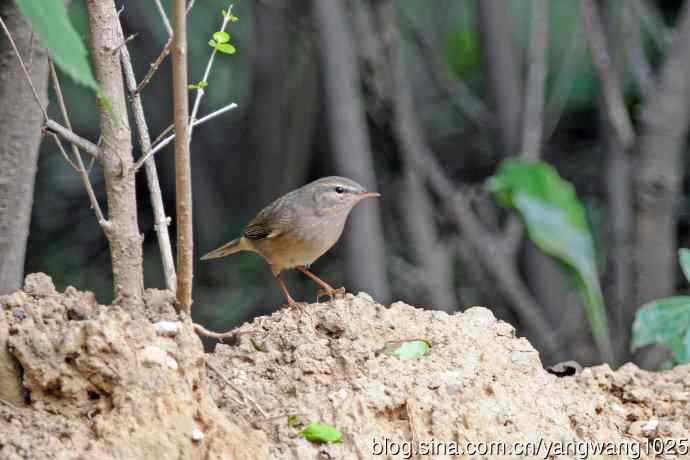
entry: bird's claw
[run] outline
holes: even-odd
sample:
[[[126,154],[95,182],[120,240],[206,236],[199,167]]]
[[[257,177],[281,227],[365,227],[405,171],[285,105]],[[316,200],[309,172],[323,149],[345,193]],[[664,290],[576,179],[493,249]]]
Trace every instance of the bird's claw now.
[[[306,303],[302,302],[291,301],[293,302],[289,302],[282,305],[281,308],[289,310],[296,310],[301,313],[305,311]]]
[[[321,297],[328,296],[331,300],[341,298],[345,295],[346,291],[344,287],[341,287],[336,289],[330,288],[332,289],[320,289],[317,291],[317,295],[316,299],[318,303]]]

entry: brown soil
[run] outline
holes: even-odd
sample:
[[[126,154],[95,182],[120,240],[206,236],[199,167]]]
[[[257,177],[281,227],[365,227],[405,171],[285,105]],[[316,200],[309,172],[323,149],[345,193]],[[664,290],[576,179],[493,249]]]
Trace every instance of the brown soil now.
[[[495,319],[490,311],[476,306],[456,315],[417,309],[399,302],[386,309],[363,294],[306,306],[304,310],[282,310],[240,327],[237,345],[219,345],[214,352],[206,355],[189,322],[176,316],[170,296],[162,291],[149,290],[145,311],[125,312],[121,307],[97,305],[92,295],[69,288],[59,295],[46,275],[37,274],[28,276],[24,290],[0,299],[0,459],[42,458],[195,459],[347,459],[374,458],[374,440],[451,441],[462,447],[465,442],[572,441],[596,440],[629,443],[683,439],[690,436],[690,365],[661,373],[644,372],[629,364],[614,372],[605,365],[586,369],[576,376],[559,378],[543,370],[538,354],[524,338],[515,338],[513,326]],[[310,420],[328,423],[344,434],[341,444],[316,445],[297,435]],[[383,352],[387,342],[424,338],[432,348],[421,358],[401,360]],[[408,458],[404,451],[392,458]],[[452,458],[441,455],[423,458]]]

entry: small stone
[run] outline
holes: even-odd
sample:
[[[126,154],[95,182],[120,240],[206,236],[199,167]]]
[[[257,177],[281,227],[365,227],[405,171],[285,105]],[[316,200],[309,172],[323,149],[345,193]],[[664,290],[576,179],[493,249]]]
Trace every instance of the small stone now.
[[[0,308],[5,307],[9,309],[12,308],[21,308],[26,302],[26,294],[20,291],[4,296],[0,296]]]
[[[159,336],[174,337],[179,333],[182,324],[178,321],[160,321],[153,324],[154,329]]]
[[[658,427],[659,425],[659,421],[655,419],[650,419],[641,427],[642,431],[646,433],[647,432],[651,432],[655,431]]]
[[[613,412],[617,415],[621,417],[626,417],[626,411],[624,407],[618,404],[612,404],[611,408]]]
[[[23,289],[26,293],[34,295],[47,296],[54,295],[57,293],[51,278],[47,275],[43,273],[33,273],[26,276]]]
[[[191,433],[191,437],[194,442],[198,442],[202,441],[204,437],[204,433],[200,430],[198,428],[194,428]]]
[[[21,321],[25,319],[27,315],[26,314],[24,310],[20,308],[15,308],[12,313],[14,319],[18,321]]]
[[[158,365],[167,367],[171,369],[176,370],[178,367],[176,360],[171,357],[162,349],[158,347],[154,346],[146,346],[142,353],[142,363],[150,365]]]

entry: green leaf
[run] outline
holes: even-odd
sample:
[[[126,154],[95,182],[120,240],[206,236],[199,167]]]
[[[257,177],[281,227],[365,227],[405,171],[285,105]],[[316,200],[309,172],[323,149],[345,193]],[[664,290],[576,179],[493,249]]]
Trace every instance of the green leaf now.
[[[425,340],[413,340],[411,341],[397,341],[388,343],[385,348],[387,349],[386,354],[390,356],[395,357],[402,360],[420,357],[427,353],[431,345]]]
[[[690,283],[690,250],[685,248],[681,248],[678,252],[679,258],[679,262],[681,266],[684,275],[686,279]]]
[[[208,82],[203,80],[202,80],[194,84],[190,84],[188,85],[188,89],[193,90],[197,90],[206,88],[208,86]]]
[[[234,46],[228,43],[217,44],[216,49],[219,51],[226,54],[233,54],[237,51],[236,50]]]
[[[530,240],[544,252],[564,264],[576,279],[576,283],[584,298],[586,314],[599,349],[607,355],[611,349],[606,314],[596,264],[596,257],[593,238],[587,222],[584,208],[579,201],[571,184],[560,177],[554,168],[543,162],[528,162],[512,159],[503,162],[496,174],[487,181],[487,187],[497,201],[516,210],[524,223]]]
[[[97,84],[92,73],[86,49],[80,37],[70,22],[64,2],[58,1],[16,0],[17,5],[23,16],[30,25],[41,43],[61,70],[79,83],[96,90]]]
[[[690,296],[676,296],[656,300],[646,303],[637,311],[633,325],[632,332],[631,349],[634,350],[647,345],[656,344],[662,345],[671,351],[676,362],[681,363],[690,362]]]
[[[209,46],[214,47],[212,48],[217,48],[218,44],[214,39],[210,39],[208,42]]]
[[[222,31],[218,31],[213,33],[213,39],[218,43],[225,43],[229,42],[230,39],[230,35],[226,32]]]
[[[335,428],[326,424],[318,422],[311,422],[298,434],[311,442],[316,443],[337,443],[342,441],[342,434]]]
[[[240,19],[238,17],[234,15],[229,11],[227,11],[223,9],[221,12],[222,16],[226,18],[231,22],[236,22]]]
[[[291,428],[296,426],[298,422],[298,417],[295,415],[289,415],[287,418],[287,423],[288,427],[292,427]]]

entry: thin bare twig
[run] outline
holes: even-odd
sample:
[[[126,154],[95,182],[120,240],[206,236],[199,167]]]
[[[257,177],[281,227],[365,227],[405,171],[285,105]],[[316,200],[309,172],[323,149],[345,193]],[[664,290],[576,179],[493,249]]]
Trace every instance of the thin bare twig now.
[[[204,88],[200,87],[196,89],[196,95],[189,120],[189,125],[188,142],[191,142],[193,130],[201,101],[205,92]],[[207,64],[203,77],[201,81],[207,82],[217,52],[217,48],[214,48]],[[225,31],[233,8],[233,4],[230,4],[227,11],[227,14],[223,15],[223,19],[220,31]]]
[[[45,126],[47,130],[52,131],[59,135],[60,137],[69,142],[78,146],[81,150],[95,158],[99,155],[99,147],[86,139],[79,136],[72,131],[68,129],[51,119],[47,119]]]
[[[30,76],[30,74],[26,66],[14,40],[10,32],[1,16],[0,17],[0,24],[13,50],[15,55],[19,61],[21,67],[33,94],[35,100],[42,112],[45,120],[48,120],[48,116],[45,108],[41,102],[40,98]]]
[[[135,39],[138,34],[134,33],[136,34],[132,34],[126,38],[123,39],[121,43],[119,43],[116,47],[111,50],[112,54],[118,52],[121,48],[134,39]]]
[[[159,55],[150,66],[150,67],[146,74],[134,91],[130,92],[131,96],[133,97],[137,95],[142,91],[144,87],[148,85],[151,80],[153,76],[157,71],[164,60],[169,54],[172,46],[173,39],[170,37]]]
[[[164,25],[167,31],[169,36],[172,37],[173,35],[173,30],[170,21],[164,8],[160,0],[153,0],[156,5]]]
[[[83,162],[79,149],[75,143],[72,143],[73,154],[78,166],[76,169],[80,175],[88,196],[97,218],[98,222],[101,226],[106,225],[106,220],[97,199],[87,171]],[[50,59],[50,73],[53,86],[61,113],[67,128],[71,131],[72,127],[59,80],[53,61]],[[61,150],[63,150],[60,142],[56,140]]]
[[[222,333],[211,331],[207,329],[200,324],[194,323],[194,329],[197,334],[203,336],[211,338],[218,340],[222,342],[223,340],[237,336],[238,332],[234,330],[223,332]]]
[[[154,147],[145,155],[140,158],[133,166],[131,170],[135,173],[147,159],[164,148],[175,138],[175,134],[173,134],[156,143],[154,141]],[[232,103],[230,104],[210,113],[194,122],[192,126],[197,126],[206,122],[207,121],[233,109],[237,108],[237,103]],[[169,130],[171,128],[167,128],[164,132]]]
[[[41,102],[40,98],[30,76],[30,74],[26,66],[14,40],[2,17],[0,17],[0,24],[12,47],[15,55],[19,62],[35,100],[41,111],[46,122],[46,128],[56,133],[69,142],[77,145],[92,156],[98,156],[99,151],[98,147],[91,143],[87,140],[79,136],[75,133],[49,118],[46,109]]]
[[[249,401],[254,407],[262,416],[262,417],[267,418],[267,414],[255,400],[247,393],[242,390],[236,385],[227,378],[220,369],[219,369],[207,359],[206,362],[207,367],[214,371],[227,385],[237,392],[244,401],[241,402],[237,400],[234,401],[241,405],[248,406],[247,401]]]
[[[166,13],[162,5],[159,0],[155,0],[165,26],[167,31],[168,31],[169,37],[166,43],[157,58],[151,63],[148,71],[135,90],[130,92],[132,96],[140,93],[150,82],[152,78],[157,71],[164,60],[169,55],[173,40],[172,35],[172,30]],[[190,0],[188,3],[186,12],[188,15],[195,3],[195,0]]]
[[[168,227],[170,220],[166,215],[163,203],[162,195],[156,165],[153,157],[149,157],[145,164],[151,202],[154,215],[154,228],[157,236],[165,280],[166,288],[174,293],[176,289],[176,273]],[[137,87],[131,56],[126,45],[121,48],[121,60],[127,88],[132,94],[131,99],[133,117],[138,130],[139,140],[143,157],[151,150],[150,136],[140,95],[132,91]],[[123,35],[121,22],[120,25],[120,34]]]
[[[78,173],[81,172],[79,168],[69,157],[63,146],[59,136],[51,131],[46,133],[53,138],[61,153],[67,163]]]

